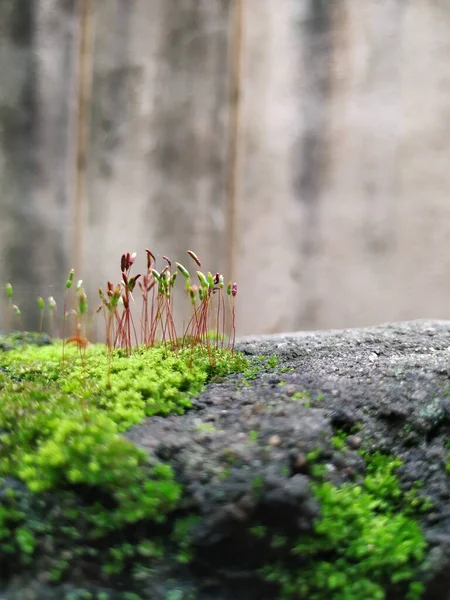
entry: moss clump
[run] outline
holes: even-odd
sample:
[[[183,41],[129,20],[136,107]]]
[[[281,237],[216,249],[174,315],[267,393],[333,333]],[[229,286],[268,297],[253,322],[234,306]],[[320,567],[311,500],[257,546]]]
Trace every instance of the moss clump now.
[[[450,451],[448,454],[448,462],[446,464],[446,470],[449,475],[450,475]],[[450,440],[449,440],[446,445],[448,446],[446,447],[450,449]]]
[[[394,471],[401,465],[401,461],[377,454],[370,458],[365,479],[361,485],[350,483],[337,487],[328,482],[313,483],[313,491],[320,504],[321,515],[314,525],[314,534],[303,537],[295,543],[286,562],[265,568],[263,572],[267,579],[279,585],[282,599],[335,600],[382,600],[387,597],[386,589],[395,590],[399,597],[415,600],[421,597],[423,590],[422,583],[414,581],[416,569],[424,557],[425,543],[420,527],[407,513],[407,508]]]
[[[268,355],[258,355],[254,357],[252,361],[247,363],[247,368],[243,369],[243,376],[242,381],[243,385],[248,387],[251,386],[251,382],[256,379],[258,375],[264,372],[268,372],[278,367],[278,357],[275,353],[270,356]]]
[[[164,347],[135,350],[130,357],[117,350],[110,358],[103,346],[91,346],[81,358],[76,348],[66,347],[64,366],[61,361],[61,346],[25,346],[0,354],[0,562],[7,562],[13,571],[45,554],[50,579],[59,579],[73,565],[73,561],[102,561],[112,543],[111,535],[120,535],[123,544],[129,543],[125,529],[138,522],[161,526],[168,514],[176,508],[182,492],[169,465],[150,459],[146,453],[120,434],[147,416],[182,412],[190,406],[190,397],[200,392],[206,382],[214,376],[222,376],[246,366],[246,361],[240,354],[222,350],[209,351],[201,347],[173,352]]]
[[[31,332],[15,332],[10,334],[0,334],[0,351],[9,351],[22,346],[30,345],[43,346],[52,344],[51,338],[47,334]]]

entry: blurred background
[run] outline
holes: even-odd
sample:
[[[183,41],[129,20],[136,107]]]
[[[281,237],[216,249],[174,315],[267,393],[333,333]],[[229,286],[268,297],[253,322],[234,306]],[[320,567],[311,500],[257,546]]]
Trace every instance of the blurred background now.
[[[98,286],[120,279],[120,254],[138,251],[137,272],[145,266],[145,247],[191,266],[185,250],[192,249],[200,256],[205,270],[218,271],[238,282],[237,325],[239,334],[357,326],[422,317],[448,318],[450,314],[450,8],[449,0],[0,0],[0,285],[11,281],[27,327],[37,327],[37,295],[61,297],[69,268],[74,267],[96,305]]]

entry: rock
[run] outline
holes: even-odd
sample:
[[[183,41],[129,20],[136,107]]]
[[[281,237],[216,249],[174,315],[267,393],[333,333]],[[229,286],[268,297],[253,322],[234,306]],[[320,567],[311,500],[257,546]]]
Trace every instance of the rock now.
[[[183,503],[173,519],[194,515],[196,520],[189,533],[190,562],[180,565],[169,556],[151,565],[151,575],[140,587],[142,600],[165,600],[173,589],[198,600],[272,600],[280,596],[278,587],[259,577],[260,569],[272,563],[292,564],[292,548],[300,540],[315,535],[314,524],[321,515],[321,501],[313,489],[321,481],[337,487],[362,483],[366,474],[366,457],[381,451],[402,461],[396,472],[401,490],[411,502],[409,509],[428,543],[424,560],[415,566],[414,577],[426,587],[422,600],[450,599],[450,478],[446,468],[449,461],[449,370],[450,322],[415,322],[363,329],[281,335],[240,340],[237,348],[250,356],[277,355],[279,365],[268,373],[263,368],[247,386],[239,375],[208,386],[195,402],[195,409],[181,416],[149,418],[126,433],[126,437],[145,450],[151,459],[157,457],[170,463],[184,491]],[[22,579],[23,589],[37,590],[36,600],[64,597],[62,584],[53,588],[62,594],[48,595],[48,584],[40,586]],[[407,590],[402,584],[390,584],[388,576],[383,584],[386,599],[407,600]],[[135,584],[125,574],[116,589],[111,588],[111,598],[122,598],[118,591]],[[0,592],[0,600],[16,600],[17,595],[6,588]],[[325,600],[337,598],[331,589],[314,597]],[[214,430],[198,431],[202,423],[214,423]],[[97,585],[95,575],[84,583],[89,590]],[[363,591],[352,600],[368,600]],[[295,397],[299,390],[306,392],[301,402]],[[332,548],[326,556],[337,559]],[[422,511],[423,499],[430,505]]]

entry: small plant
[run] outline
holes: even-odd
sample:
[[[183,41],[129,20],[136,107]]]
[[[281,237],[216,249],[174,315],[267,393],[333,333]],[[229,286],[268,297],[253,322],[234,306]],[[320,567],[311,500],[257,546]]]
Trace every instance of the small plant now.
[[[20,308],[15,304],[13,304],[13,288],[11,283],[7,283],[5,287],[5,291],[8,302],[8,313],[6,329],[8,331],[12,331],[12,316],[14,316],[19,326],[19,330],[23,333],[24,331]]]
[[[234,353],[236,332],[235,299],[237,292],[237,284],[230,281],[226,289],[229,313],[227,318],[224,294],[224,276],[219,273],[196,271],[199,284],[194,285],[189,271],[181,263],[175,262],[176,270],[172,270],[173,262],[166,256],[162,257],[167,263],[161,271],[157,271],[155,255],[146,248],[147,268],[145,275],[131,273],[137,254],[128,252],[123,254],[120,261],[121,279],[116,285],[108,280],[106,291],[99,287],[100,304],[95,312],[104,315],[106,348],[109,354],[109,373],[113,351],[120,349],[130,356],[132,351],[142,346],[148,348],[163,344],[169,349],[174,350],[201,345],[208,351],[209,361],[213,364],[219,349],[227,349]],[[61,336],[62,340],[62,365],[64,366],[67,343],[75,343],[82,354],[86,349],[89,342],[85,324],[88,302],[80,279],[76,286],[75,308],[70,308],[69,297],[74,282],[75,272],[71,268],[66,279],[63,304]],[[185,290],[192,307],[192,315],[185,330],[179,336],[173,318],[174,291],[178,272],[185,278]],[[51,338],[57,333],[56,320],[57,304],[51,295],[46,302],[49,316],[48,322]],[[13,302],[13,287],[9,282],[5,288],[9,306],[9,322],[13,313],[23,331],[20,309]],[[37,300],[39,311],[39,332],[42,332],[45,312],[45,301],[40,296]],[[140,326],[135,322],[136,290],[140,292],[142,308],[138,312]],[[76,335],[67,336],[68,320],[72,315],[76,320]],[[201,267],[201,261],[193,251],[189,250],[187,254],[195,262],[196,266]],[[229,322],[229,333],[225,332]]]
[[[16,304],[13,304],[12,306],[12,310],[14,315],[16,318],[17,319],[20,331],[24,332],[24,329],[22,320],[21,316],[21,312],[19,308]]]
[[[223,296],[224,278],[219,272],[214,275],[209,271],[206,275],[200,270],[195,271],[200,285],[194,285],[189,270],[178,262],[174,263],[177,270],[172,271],[173,264],[169,257],[163,256],[166,264],[161,271],[157,271],[155,255],[146,248],[147,268],[145,275],[131,275],[131,270],[136,258],[136,254],[124,253],[121,259],[121,280],[116,286],[111,282],[107,283],[106,294],[101,287],[99,293],[101,303],[96,312],[103,312],[106,326],[106,345],[109,350],[121,348],[128,354],[136,347],[141,344],[148,348],[161,343],[175,350],[181,348],[201,344],[208,350],[210,358],[214,360],[213,350],[225,347],[225,341],[228,340],[228,347],[233,353],[235,342],[235,314],[234,299],[237,293],[237,283],[229,283],[227,290],[229,301],[231,331],[229,337],[225,333],[226,321],[225,304]],[[192,308],[192,315],[181,337],[177,333],[173,317],[174,291],[178,273],[185,278],[185,291],[189,298]],[[140,341],[134,321],[132,307],[137,303],[134,295],[135,289],[139,289],[141,297],[141,308],[139,312],[140,326]],[[201,266],[200,258],[190,249],[187,253],[197,266]]]
[[[8,300],[8,316],[7,327],[7,331],[11,331],[11,317],[13,310],[13,306],[12,302],[13,296],[13,289],[12,284],[8,282],[5,287],[5,290],[6,296]]]
[[[66,321],[68,315],[67,310],[67,303],[68,293],[73,283],[74,275],[74,271],[72,268],[69,272],[68,277],[66,281],[64,298],[63,311],[62,337],[62,363],[64,366],[65,335]]]
[[[52,338],[55,337],[55,328],[54,330],[55,325],[57,305],[55,300],[52,295],[48,299],[48,309],[49,313],[50,329],[50,334]]]
[[[43,298],[42,297],[38,297],[37,301],[39,312],[39,333],[41,334],[43,329],[43,325],[45,312],[45,302]]]

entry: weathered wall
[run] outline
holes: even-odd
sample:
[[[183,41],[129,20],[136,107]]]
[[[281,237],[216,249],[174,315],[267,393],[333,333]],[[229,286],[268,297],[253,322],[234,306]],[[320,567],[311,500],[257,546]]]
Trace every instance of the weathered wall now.
[[[276,0],[246,0],[241,141],[240,266],[238,277],[245,287],[241,307],[246,331],[342,327],[424,316],[443,317],[448,316],[449,280],[450,187],[448,119],[450,82],[450,63],[445,58],[450,52],[450,4],[444,0],[399,1],[311,0],[300,2],[280,2]],[[264,316],[253,308],[266,296]]]
[[[75,1],[49,0],[37,2],[26,0],[5,0],[0,3],[0,70],[2,77],[0,88],[0,278],[2,282],[10,280],[15,283],[16,299],[21,304],[25,318],[34,310],[36,294],[53,294],[53,286],[67,269],[70,231],[70,151],[69,136],[74,80],[73,66],[76,34]],[[35,314],[29,321],[35,322]]]
[[[97,0],[91,3],[86,61],[80,64],[81,21],[82,0],[4,0],[0,4],[0,185],[0,281],[15,281],[24,305],[40,294],[61,292],[68,267],[77,264],[92,293],[109,278],[117,278],[119,254],[148,247],[179,260],[188,247],[202,255],[206,269],[226,271],[239,281],[238,324],[241,333],[359,325],[399,319],[448,316],[450,246],[449,153],[450,5],[446,0],[146,0]],[[80,81],[86,83],[89,101],[85,177],[76,179]]]

